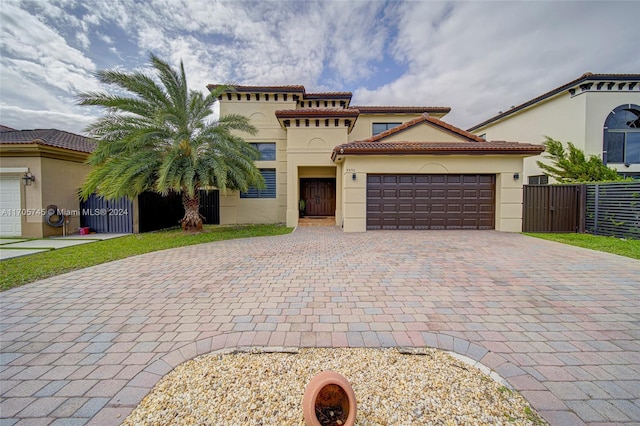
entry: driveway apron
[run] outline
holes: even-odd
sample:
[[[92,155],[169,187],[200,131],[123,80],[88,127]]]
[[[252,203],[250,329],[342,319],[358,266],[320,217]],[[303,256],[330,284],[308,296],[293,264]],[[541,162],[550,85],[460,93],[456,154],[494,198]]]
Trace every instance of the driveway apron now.
[[[640,423],[640,261],[523,236],[492,231],[378,231],[348,235],[335,227],[299,228],[291,235],[217,242],[147,254],[89,268],[33,283],[0,294],[0,424],[119,424],[161,378],[179,364],[198,355],[218,350],[248,346],[271,347],[353,347],[430,346],[456,352],[483,364],[506,380],[551,424]]]

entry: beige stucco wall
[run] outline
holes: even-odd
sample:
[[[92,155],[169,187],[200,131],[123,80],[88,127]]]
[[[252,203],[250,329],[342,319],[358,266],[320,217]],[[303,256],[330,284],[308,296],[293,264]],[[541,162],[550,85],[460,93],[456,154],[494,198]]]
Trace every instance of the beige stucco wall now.
[[[513,114],[508,120],[504,120],[474,131],[477,135],[486,134],[486,140],[501,140],[540,144],[545,140],[545,135],[561,141],[571,141],[583,150],[585,135],[585,97],[579,97],[572,98],[563,95],[539,103],[536,107],[523,110]],[[525,184],[528,176],[543,174],[536,163],[543,156],[525,157],[523,171]]]
[[[263,142],[276,144],[276,161],[257,161],[255,165],[259,168],[276,169],[276,199],[263,198],[259,199],[240,198],[240,193],[236,191],[220,192],[220,224],[275,223],[284,222],[287,203],[287,133],[280,125],[275,115],[275,111],[280,110],[295,109],[296,104],[290,95],[285,103],[281,94],[276,102],[272,94],[267,102],[263,94],[257,102],[254,95],[251,101],[245,101],[245,95],[243,93],[239,102],[234,94],[231,101],[227,100],[225,95],[220,102],[220,115],[239,114],[248,117],[250,121],[259,131],[255,136],[244,133],[238,133],[246,142],[257,143]]]
[[[336,185],[341,184],[336,165],[331,161],[331,153],[334,147],[347,142],[347,132],[346,127],[339,127],[292,127],[288,129],[287,138],[287,179],[288,191],[286,214],[286,225],[292,227],[297,225],[299,216],[298,205],[300,193],[300,177],[336,177]],[[342,201],[336,189],[336,217],[340,217],[342,213],[341,208]]]
[[[533,143],[538,144],[544,142],[544,135],[563,142],[573,142],[575,146],[583,150],[589,155],[602,155],[603,131],[604,122],[611,111],[620,105],[631,103],[640,104],[640,92],[605,92],[587,91],[578,93],[572,97],[566,92],[557,95],[499,121],[473,131],[478,135],[486,134],[486,140],[503,140]],[[525,183],[528,176],[544,174],[535,162],[542,160],[541,156],[525,158],[523,174]],[[629,171],[640,171],[640,165],[632,165],[627,169],[623,165],[609,164],[613,168]]]
[[[442,142],[463,142],[464,140],[458,135],[454,135],[453,133],[440,129],[429,123],[421,123],[421,124],[414,126],[384,138],[384,142],[404,141],[411,142],[427,141]]]
[[[77,196],[78,190],[88,172],[88,166],[78,161],[64,160],[35,156],[26,157],[10,156],[1,156],[0,161],[0,168],[26,167],[37,179],[29,186],[21,185],[21,197],[22,209],[31,212],[43,212],[49,204],[55,204],[60,209],[69,210],[76,214],[69,217],[68,233],[77,233],[80,224],[79,211],[79,202]],[[40,238],[49,236],[62,235],[63,228],[52,227],[45,222],[43,214],[30,214],[22,217],[22,236],[30,238]]]
[[[372,136],[372,129],[373,123],[404,123],[414,119],[420,116],[420,114],[360,114],[351,132],[348,136],[348,142],[363,140]]]
[[[77,233],[80,225],[80,216],[79,214],[80,202],[77,195],[80,187],[89,170],[88,166],[82,163],[73,162],[47,158],[42,158],[42,175],[45,177],[41,183],[42,187],[42,205],[44,209],[49,205],[55,205],[60,209],[65,211],[69,210],[72,214],[68,216],[67,234]],[[53,227],[43,222],[43,236],[63,235],[63,227]]]
[[[513,174],[522,172],[522,156],[448,156],[352,156],[344,156],[342,185],[337,189],[342,192],[343,215],[335,219],[342,224],[345,232],[366,232],[366,189],[367,173],[407,174],[496,174],[496,200],[495,229],[504,232],[520,232],[522,228],[522,179],[514,180]],[[356,173],[356,180],[352,179],[352,173]]]

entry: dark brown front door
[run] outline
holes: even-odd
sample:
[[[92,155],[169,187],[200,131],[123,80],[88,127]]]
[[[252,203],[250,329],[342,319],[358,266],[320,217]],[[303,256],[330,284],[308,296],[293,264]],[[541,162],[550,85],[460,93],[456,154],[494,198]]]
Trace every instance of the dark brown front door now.
[[[495,175],[367,175],[367,229],[494,229],[495,215]]]
[[[320,178],[316,179],[301,179],[301,198],[306,201],[306,216],[333,216],[335,213],[335,179],[325,178]]]

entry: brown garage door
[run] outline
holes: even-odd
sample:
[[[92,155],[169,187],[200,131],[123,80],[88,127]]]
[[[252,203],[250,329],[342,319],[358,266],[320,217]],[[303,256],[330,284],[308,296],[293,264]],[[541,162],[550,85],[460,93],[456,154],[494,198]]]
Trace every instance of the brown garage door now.
[[[367,229],[494,229],[495,213],[495,175],[367,175]]]

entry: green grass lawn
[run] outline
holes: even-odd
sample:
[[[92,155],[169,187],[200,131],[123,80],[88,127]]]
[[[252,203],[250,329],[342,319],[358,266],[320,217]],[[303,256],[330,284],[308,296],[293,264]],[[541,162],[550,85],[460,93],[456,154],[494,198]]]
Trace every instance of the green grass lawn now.
[[[599,236],[588,234],[564,233],[524,233],[529,236],[558,242],[590,249],[624,256],[636,259],[640,259],[640,240],[622,239],[614,237]]]
[[[109,240],[100,241],[82,245],[63,248],[12,259],[0,261],[0,292],[41,279],[119,259],[155,251],[203,243],[225,240],[242,238],[288,234],[294,229],[280,225],[215,226],[211,225],[204,225],[204,231],[198,234],[185,233],[178,228],[141,234],[134,234]]]

